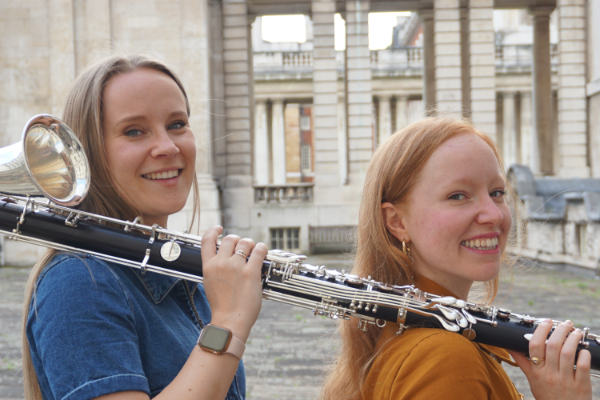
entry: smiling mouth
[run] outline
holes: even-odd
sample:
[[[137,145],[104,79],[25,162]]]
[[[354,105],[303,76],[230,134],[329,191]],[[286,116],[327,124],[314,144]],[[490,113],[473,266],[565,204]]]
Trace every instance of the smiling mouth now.
[[[164,180],[173,178],[178,176],[180,172],[180,170],[176,169],[173,170],[156,173],[151,173],[143,175],[142,176],[143,178],[151,180]]]
[[[496,237],[494,238],[469,240],[463,241],[460,244],[466,247],[471,248],[477,250],[492,250],[496,248],[498,244],[498,238]]]

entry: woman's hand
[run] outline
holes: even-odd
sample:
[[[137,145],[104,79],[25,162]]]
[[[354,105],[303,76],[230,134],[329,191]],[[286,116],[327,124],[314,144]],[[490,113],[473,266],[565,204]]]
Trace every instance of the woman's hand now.
[[[580,351],[576,365],[577,369],[573,370],[577,346],[584,334],[578,329],[573,330],[573,325],[571,321],[566,321],[558,325],[546,343],[546,339],[552,328],[552,323],[549,319],[538,326],[529,343],[530,360],[539,360],[537,364],[528,360],[522,353],[510,352],[513,357],[526,376],[530,384],[532,393],[537,400],[592,399],[591,378],[590,374],[591,354],[586,350]]]
[[[267,253],[267,246],[262,243],[255,244],[251,239],[242,239],[234,235],[229,235],[222,239],[218,252],[216,248],[217,238],[224,228],[220,227],[215,227],[206,231],[202,238],[202,255],[204,286],[207,298],[211,308],[212,319],[210,323],[230,329],[236,337],[245,342],[259,314],[262,302],[261,267]]]

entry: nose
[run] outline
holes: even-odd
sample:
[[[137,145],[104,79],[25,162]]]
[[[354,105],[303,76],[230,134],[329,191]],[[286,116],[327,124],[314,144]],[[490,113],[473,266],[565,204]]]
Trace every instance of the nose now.
[[[181,151],[169,133],[163,128],[153,131],[155,132],[151,154],[154,157],[173,157]]]
[[[476,219],[478,223],[483,224],[490,224],[495,227],[500,225],[504,219],[504,215],[501,210],[498,203],[495,202],[489,195],[485,195],[481,201],[480,208]]]

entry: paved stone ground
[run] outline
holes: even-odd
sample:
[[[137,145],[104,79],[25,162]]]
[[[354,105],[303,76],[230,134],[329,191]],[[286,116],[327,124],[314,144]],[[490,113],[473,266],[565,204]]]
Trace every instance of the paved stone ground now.
[[[318,398],[324,365],[330,360],[337,343],[335,322],[321,317],[314,317],[310,311],[275,302],[265,301],[258,321],[252,331],[244,358],[247,372],[249,400],[285,399],[296,400]],[[569,318],[578,326],[588,326],[596,333],[600,332],[600,312],[597,307],[600,302],[600,281],[588,276],[563,270],[546,268],[539,266],[522,266],[514,268],[514,279],[511,286],[509,277],[503,277],[496,304],[519,312],[562,320]],[[23,289],[29,270],[16,268],[0,268],[0,400],[23,400],[20,353],[20,320]],[[328,255],[309,258],[310,263],[341,269],[347,263],[342,256]],[[507,371],[521,393],[525,394],[526,399],[533,399],[524,376],[517,368],[507,367]],[[600,379],[594,379],[594,398],[600,400]]]

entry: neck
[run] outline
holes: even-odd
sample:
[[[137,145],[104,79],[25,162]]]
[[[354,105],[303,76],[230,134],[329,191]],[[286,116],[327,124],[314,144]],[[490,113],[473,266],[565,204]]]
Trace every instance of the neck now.
[[[144,225],[152,226],[152,225],[156,224],[163,228],[167,228],[167,226],[168,216],[160,217],[146,216],[142,216]]]
[[[471,281],[460,279],[453,279],[437,273],[433,273],[428,270],[420,270],[413,266],[414,272],[419,275],[424,277],[436,283],[449,291],[453,294],[460,299],[467,300],[473,281]]]

